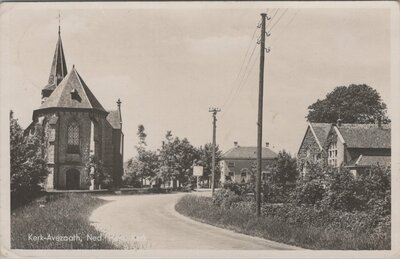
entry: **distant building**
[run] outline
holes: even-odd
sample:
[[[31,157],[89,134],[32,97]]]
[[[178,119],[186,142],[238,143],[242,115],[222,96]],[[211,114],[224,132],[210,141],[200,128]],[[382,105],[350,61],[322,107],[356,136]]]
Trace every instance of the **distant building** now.
[[[52,64],[48,83],[42,90],[42,103],[40,107],[33,111],[33,121],[27,129],[25,134],[32,134],[38,127],[42,127],[46,148],[46,160],[50,173],[47,178],[45,185],[45,190],[62,189],[74,190],[83,189],[89,189],[87,182],[88,174],[84,168],[92,154],[103,162],[105,170],[112,175],[115,185],[120,186],[123,170],[123,147],[124,135],[122,130],[121,103],[118,99],[116,110],[106,111],[90,90],[74,66],[68,74],[60,33],[60,31]]]
[[[253,165],[257,160],[257,147],[240,147],[236,141],[235,146],[231,149],[224,153],[220,162],[221,176],[220,181],[222,184],[229,179],[235,182],[242,183],[248,182],[250,179],[250,175],[251,169]],[[262,178],[266,178],[270,172],[269,168],[273,165],[278,155],[267,147],[262,147]]]
[[[299,149],[297,157],[298,161],[298,167],[304,176],[307,172],[307,166],[312,163],[307,162],[319,163],[335,167],[343,166],[350,169],[353,174],[357,174],[374,165],[387,167],[391,165],[391,129],[390,125],[374,124],[344,124],[339,121],[335,124],[319,123],[309,123],[304,137]]]

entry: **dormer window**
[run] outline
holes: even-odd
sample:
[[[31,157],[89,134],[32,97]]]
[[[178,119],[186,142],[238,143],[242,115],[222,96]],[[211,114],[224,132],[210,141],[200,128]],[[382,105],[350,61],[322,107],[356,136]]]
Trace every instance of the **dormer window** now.
[[[73,88],[70,93],[71,95],[71,99],[75,100],[79,102],[81,102],[81,97],[79,95],[78,91],[74,88]]]

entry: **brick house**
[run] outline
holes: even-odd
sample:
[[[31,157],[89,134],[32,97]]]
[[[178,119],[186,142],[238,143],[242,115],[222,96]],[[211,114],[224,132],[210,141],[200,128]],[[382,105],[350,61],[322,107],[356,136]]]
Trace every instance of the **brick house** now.
[[[304,137],[299,149],[297,156],[297,164],[300,171],[303,175],[307,173],[307,162],[322,163],[322,165],[327,165],[335,167],[343,166],[349,169],[355,175],[374,165],[386,166],[390,166],[391,156],[391,130],[390,125],[372,124],[343,124],[339,119],[336,124],[318,123],[309,123]]]
[[[307,161],[315,163],[326,163],[327,155],[325,148],[328,135],[333,125],[329,123],[308,123],[306,131],[297,154],[297,167],[303,176],[307,171]]]
[[[343,124],[339,122],[335,125],[333,125],[328,135],[325,147],[327,154],[327,162],[329,166],[337,167],[341,165],[349,169],[355,175],[374,165],[389,167],[391,164],[391,128],[390,124],[381,125],[380,123],[376,124]]]
[[[103,162],[105,170],[112,175],[115,185],[120,186],[123,170],[124,135],[122,130],[121,103],[118,99],[116,110],[106,111],[85,83],[75,67],[68,73],[59,30],[59,34],[48,83],[42,90],[42,102],[40,107],[33,111],[33,121],[27,129],[25,134],[32,134],[39,126],[43,129],[46,151],[46,160],[50,173],[47,178],[45,185],[45,190],[62,189],[74,190],[81,189],[89,189],[87,182],[88,174],[84,168],[90,156],[94,155]]]
[[[242,183],[248,182],[250,179],[250,175],[251,169],[253,165],[257,160],[257,147],[240,147],[236,141],[235,146],[231,149],[224,153],[220,162],[221,176],[220,181],[222,185],[227,179],[229,179],[235,182]],[[269,172],[268,168],[272,166],[275,161],[278,155],[267,147],[262,147],[262,178],[265,179]]]

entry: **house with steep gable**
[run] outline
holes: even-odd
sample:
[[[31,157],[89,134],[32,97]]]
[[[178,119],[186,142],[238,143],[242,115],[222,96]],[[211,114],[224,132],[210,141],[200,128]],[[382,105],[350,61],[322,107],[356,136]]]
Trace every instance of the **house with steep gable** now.
[[[327,164],[334,167],[343,166],[350,169],[351,172],[355,175],[363,172],[372,166],[376,166],[391,167],[391,125],[378,123],[376,124],[344,124],[338,121],[338,123],[332,127],[328,135],[325,148],[327,155]]]
[[[303,176],[307,171],[307,162],[318,163],[326,164],[327,154],[325,148],[328,135],[333,125],[329,123],[308,123],[306,131],[297,154],[297,167]]]
[[[376,124],[343,124],[339,118],[337,124],[321,123],[309,123],[298,152],[297,157],[297,165],[299,170],[303,176],[307,173],[307,166],[311,166],[315,163],[320,163],[324,166],[340,167],[341,166],[348,168],[355,175],[364,171],[374,165],[388,167],[391,165],[391,125],[378,123]]]
[[[26,129],[26,134],[32,134],[40,126],[45,142],[45,155],[49,173],[45,185],[45,190],[71,190],[90,189],[87,182],[88,176],[85,167],[92,155],[103,162],[104,170],[111,176],[116,187],[120,185],[123,172],[124,135],[122,129],[121,102],[117,100],[117,110],[106,111],[89,88],[75,67],[68,73],[61,37],[59,29],[56,48],[52,63],[48,82],[41,92],[42,102],[39,108],[33,111],[32,124]]]

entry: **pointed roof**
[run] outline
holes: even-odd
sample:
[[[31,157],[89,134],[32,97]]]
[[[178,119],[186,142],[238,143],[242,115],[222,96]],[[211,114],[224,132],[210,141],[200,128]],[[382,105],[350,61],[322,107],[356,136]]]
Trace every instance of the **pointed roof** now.
[[[321,149],[324,147],[327,140],[328,135],[332,126],[332,124],[330,123],[309,123],[310,127],[315,138],[319,144]]]
[[[38,110],[53,108],[63,108],[86,109],[91,109],[103,112],[106,112],[103,107],[90,90],[76,70],[74,66],[71,72],[64,78],[54,91],[42,104]]]
[[[63,48],[60,32],[60,29],[58,35],[58,40],[56,46],[55,52],[53,57],[53,61],[51,67],[48,83],[43,89],[45,92],[46,90],[50,91],[54,90],[58,85],[64,78],[68,73]]]
[[[113,111],[109,111],[109,113],[106,118],[107,120],[114,129],[121,129],[121,125],[122,119],[121,119],[119,110],[111,110]]]

